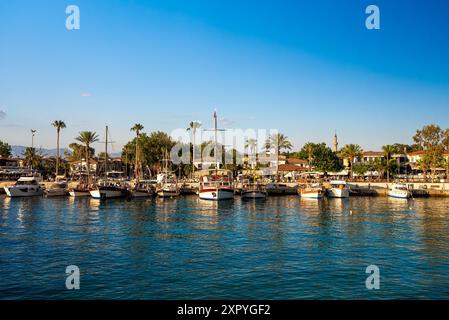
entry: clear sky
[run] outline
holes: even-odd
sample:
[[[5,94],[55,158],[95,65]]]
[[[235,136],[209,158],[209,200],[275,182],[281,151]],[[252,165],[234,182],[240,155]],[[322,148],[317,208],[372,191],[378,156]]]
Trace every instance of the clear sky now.
[[[412,0],[334,1],[178,0],[134,1],[105,0],[41,1],[0,0],[0,139],[14,145],[30,145],[30,128],[37,129],[36,146],[55,148],[55,131],[50,125],[53,120],[64,120],[68,127],[62,133],[61,144],[66,147],[81,130],[94,130],[102,135],[106,124],[110,125],[112,137],[117,143],[115,152],[134,135],[129,129],[136,122],[142,123],[148,131],[185,128],[191,120],[201,120],[206,128],[212,127],[212,111],[216,108],[223,128],[276,128],[288,136],[298,149],[306,141],[331,143],[334,132],[338,132],[341,144],[358,143],[366,150],[379,149],[383,144],[399,142],[409,143],[416,128],[432,122],[449,128],[449,1]],[[81,30],[69,31],[65,28],[65,7],[71,4],[79,6],[81,13]],[[379,5],[381,17],[381,30],[365,29],[365,8],[370,4]]]

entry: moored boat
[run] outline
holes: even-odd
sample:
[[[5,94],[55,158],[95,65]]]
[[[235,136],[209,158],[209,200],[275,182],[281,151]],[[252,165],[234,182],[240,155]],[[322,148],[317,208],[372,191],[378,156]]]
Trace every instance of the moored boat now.
[[[207,200],[229,200],[234,198],[234,189],[232,185],[231,180],[227,177],[220,177],[216,175],[209,176],[203,177],[203,181],[200,183],[200,187],[198,193],[200,199]]]
[[[68,194],[67,181],[58,181],[53,184],[49,188],[45,190],[45,195],[48,197],[63,196],[67,196]]]
[[[327,196],[331,198],[348,198],[349,196],[349,189],[347,185],[346,181],[340,180],[333,180],[335,181],[330,181],[330,187],[327,191]]]
[[[152,197],[156,194],[155,189],[155,187],[157,183],[156,181],[148,180],[139,180],[131,190],[131,194],[133,198],[148,198]]]
[[[389,197],[403,199],[407,199],[412,197],[412,193],[411,192],[406,184],[393,184],[392,188],[388,190],[387,194]]]
[[[319,199],[323,198],[325,193],[321,184],[317,183],[307,185],[303,188],[299,189],[299,193],[301,197],[301,198],[312,199]]]
[[[17,182],[12,186],[8,186],[4,187],[5,192],[8,197],[23,197],[38,196],[42,196],[45,190],[40,186],[39,182],[39,178],[32,176],[34,177],[23,177],[19,178]]]
[[[100,180],[96,187],[91,189],[90,192],[91,197],[95,199],[104,199],[123,198],[128,196],[129,194],[128,190],[125,184],[121,183],[121,182],[105,180]]]
[[[242,199],[265,199],[267,195],[267,192],[265,186],[261,184],[252,182],[248,182],[243,184],[241,192]]]

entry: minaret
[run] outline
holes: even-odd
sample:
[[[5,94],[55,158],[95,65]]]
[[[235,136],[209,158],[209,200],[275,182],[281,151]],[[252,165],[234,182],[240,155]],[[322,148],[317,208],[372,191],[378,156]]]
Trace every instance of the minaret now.
[[[338,138],[337,133],[335,133],[334,138],[333,144],[334,148],[334,152],[337,153],[338,151]]]

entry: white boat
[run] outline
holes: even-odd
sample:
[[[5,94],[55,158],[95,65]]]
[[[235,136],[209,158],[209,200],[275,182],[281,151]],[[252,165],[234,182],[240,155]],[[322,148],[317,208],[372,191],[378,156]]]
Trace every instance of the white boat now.
[[[106,199],[121,198],[126,197],[130,195],[126,181],[123,176],[123,172],[119,171],[108,171],[108,145],[109,129],[106,125],[105,144],[105,167],[104,169],[106,173],[104,180],[100,180],[95,188],[90,189],[90,195],[95,199]]]
[[[157,183],[157,182],[149,180],[141,180],[136,183],[134,187],[131,191],[131,194],[133,198],[146,198],[153,197],[155,194],[155,187]]]
[[[180,193],[178,188],[177,183],[164,183],[158,188],[156,192],[158,197],[161,198],[171,198],[178,197]]]
[[[330,189],[327,190],[327,196],[331,198],[348,198],[349,196],[349,189],[347,185],[346,181],[340,180],[336,180],[334,181],[330,181],[330,185],[331,185]]]
[[[403,199],[407,199],[412,197],[411,191],[409,189],[406,184],[393,184],[392,188],[389,191],[388,189],[387,195],[390,197]]]
[[[104,180],[98,182],[97,187],[90,190],[90,194],[92,198],[97,199],[106,199],[121,198],[125,197],[129,194],[127,189],[125,185],[119,182]]]
[[[158,184],[156,189],[156,193],[159,198],[172,198],[180,196],[180,191],[178,186],[178,182],[175,174],[169,170],[169,164],[170,160],[168,158],[168,152],[166,152],[166,157],[167,158],[163,159],[164,165],[164,169],[163,173],[158,174],[157,179]]]
[[[214,152],[215,160],[215,175],[204,176],[198,191],[199,198],[205,200],[212,200],[216,201],[225,200],[229,200],[234,198],[234,188],[231,182],[231,176],[229,171],[226,171],[226,176],[220,176],[218,175],[220,163],[218,159],[218,152]],[[217,115],[214,111],[214,150],[218,150],[217,135],[218,128],[217,119]]]
[[[4,187],[5,192],[8,197],[23,197],[38,196],[42,196],[45,190],[40,186],[38,178],[34,177],[22,177],[14,184],[16,185]]]
[[[69,188],[69,195],[72,197],[90,197],[90,191],[91,187],[90,182],[89,184],[90,179],[89,175],[85,174],[80,174],[78,183],[75,187]]]
[[[318,183],[313,183],[315,184],[307,185],[305,188],[299,189],[299,193],[302,198],[311,199],[320,199],[324,197],[324,191],[322,185]]]
[[[45,190],[45,194],[47,197],[62,196],[68,196],[67,181],[58,181],[51,185],[50,188]]]
[[[72,197],[90,197],[91,195],[89,186],[86,184],[79,184],[74,188],[70,188],[69,191],[69,195]]]
[[[224,177],[212,176],[205,176],[200,184],[200,187],[198,193],[200,199],[207,200],[228,200],[234,198],[234,189],[229,178]]]
[[[267,192],[264,186],[260,184],[256,183],[244,183],[242,189],[241,193],[242,199],[265,199],[267,195]]]

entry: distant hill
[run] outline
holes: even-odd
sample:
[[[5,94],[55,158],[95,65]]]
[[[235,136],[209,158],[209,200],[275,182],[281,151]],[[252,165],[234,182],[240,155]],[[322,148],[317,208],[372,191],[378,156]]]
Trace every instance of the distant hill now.
[[[11,146],[12,152],[13,157],[22,157],[24,152],[25,152],[26,147],[25,146],[21,146],[13,145],[15,146]],[[56,156],[57,154],[57,150],[56,148],[52,149],[48,149],[42,148],[37,147],[37,151],[38,149],[42,155],[47,156]],[[116,157],[121,157],[121,152],[116,152],[118,153],[111,153],[110,156],[115,158]],[[64,148],[60,148],[60,155],[63,156],[66,149]]]

